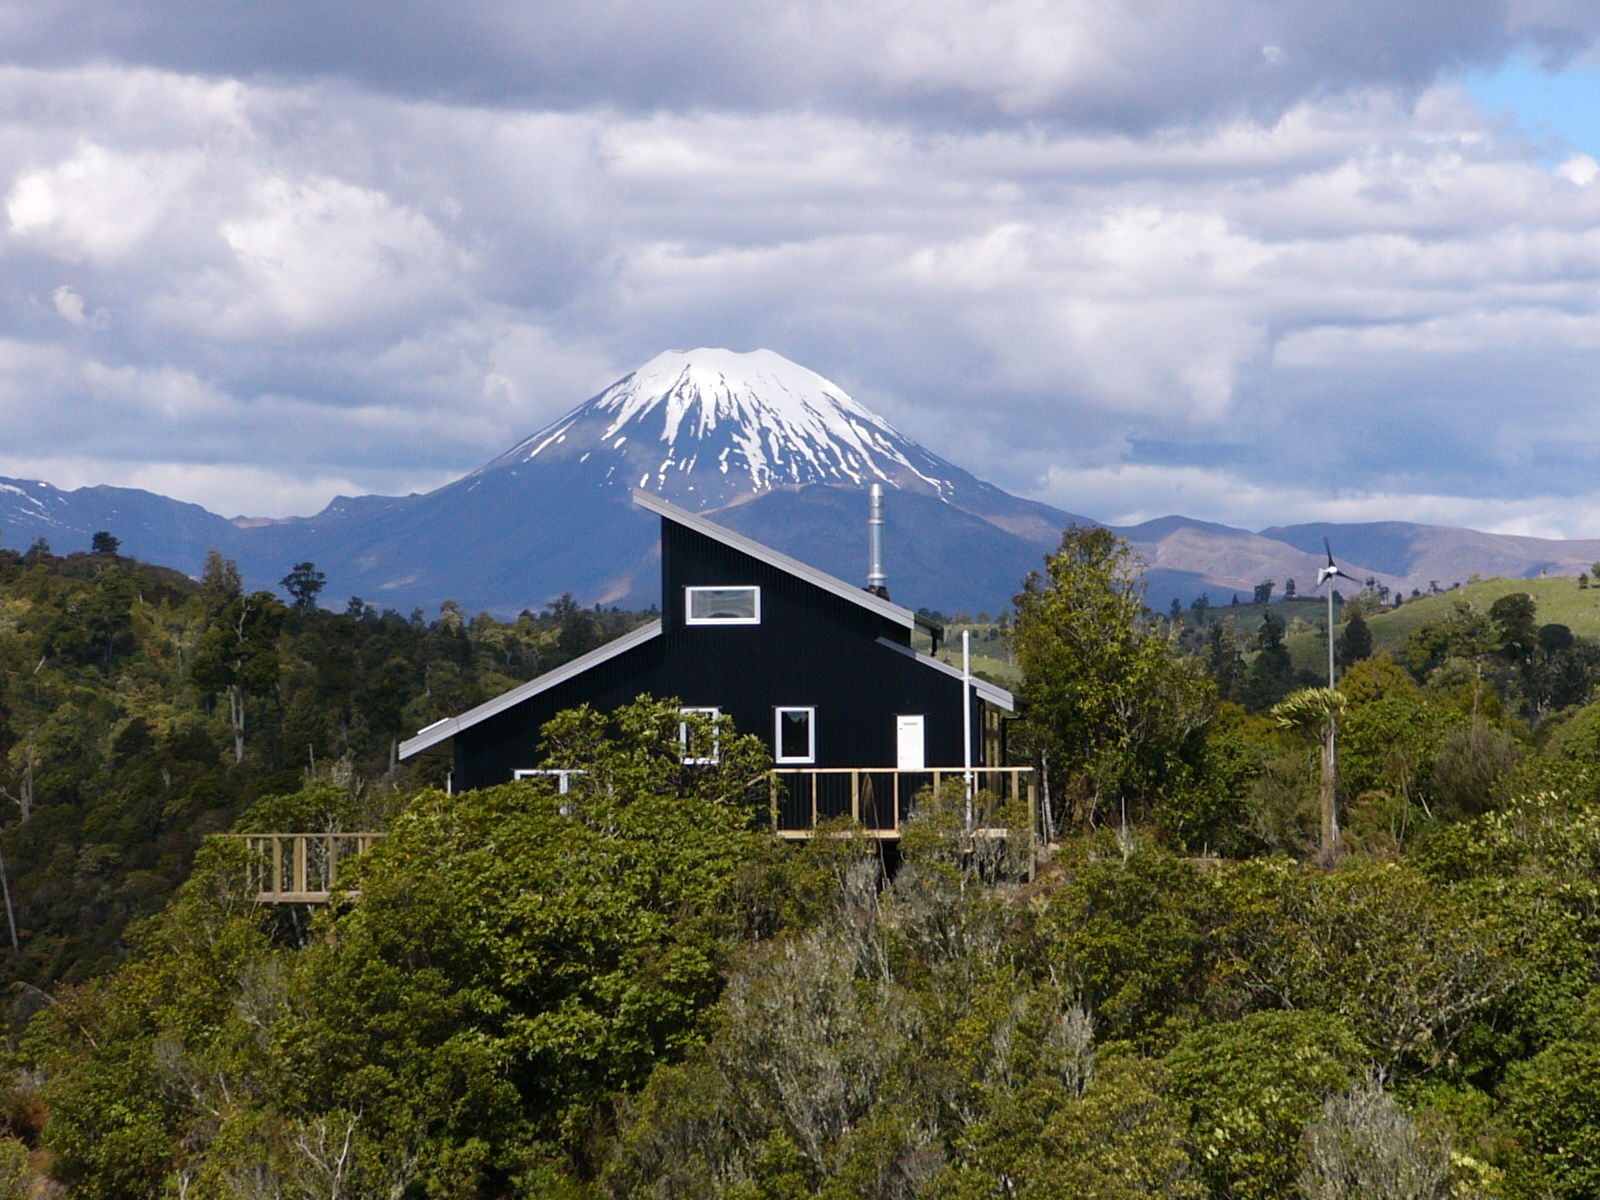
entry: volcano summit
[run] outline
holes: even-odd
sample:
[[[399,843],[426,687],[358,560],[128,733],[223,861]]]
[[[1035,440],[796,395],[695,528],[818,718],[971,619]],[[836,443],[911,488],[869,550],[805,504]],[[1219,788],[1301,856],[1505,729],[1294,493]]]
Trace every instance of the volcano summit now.
[[[508,612],[541,605],[568,591],[585,601],[640,606],[656,601],[655,523],[632,506],[630,489],[643,487],[847,580],[866,582],[866,487],[877,481],[889,491],[889,575],[893,593],[914,605],[997,609],[1058,538],[1070,515],[1007,494],[927,451],[823,377],[770,351],[667,351],[471,474],[426,496],[339,498],[318,516],[241,529],[226,548],[255,579],[274,580],[290,561],[312,559],[329,577],[329,595],[358,594],[372,603],[403,608],[454,598],[468,608]]]

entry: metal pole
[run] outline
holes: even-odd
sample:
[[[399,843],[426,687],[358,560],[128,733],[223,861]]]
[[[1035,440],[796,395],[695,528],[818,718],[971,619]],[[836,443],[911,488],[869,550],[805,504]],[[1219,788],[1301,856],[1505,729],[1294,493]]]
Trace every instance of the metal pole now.
[[[1324,769],[1325,777],[1323,784],[1323,803],[1326,807],[1325,828],[1327,835],[1327,847],[1330,851],[1337,843],[1339,832],[1337,820],[1335,778],[1336,763],[1335,716],[1330,702]],[[1333,580],[1336,576],[1328,579],[1328,673],[1330,694],[1334,692],[1336,686],[1334,632],[1334,593]]]
[[[963,691],[962,695],[964,771],[966,802],[966,827],[969,831],[974,827],[972,757],[971,698],[970,641],[970,629],[964,629],[962,635],[963,667]]]

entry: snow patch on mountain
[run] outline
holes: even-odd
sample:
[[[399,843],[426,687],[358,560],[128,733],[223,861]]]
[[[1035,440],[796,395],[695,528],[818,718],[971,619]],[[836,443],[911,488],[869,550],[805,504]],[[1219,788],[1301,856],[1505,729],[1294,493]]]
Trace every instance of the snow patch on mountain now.
[[[665,352],[487,466],[486,471],[541,459],[604,456],[614,470],[618,459],[630,466],[624,475],[653,490],[723,504],[737,493],[756,494],[784,486],[827,483],[860,487],[874,480],[948,497],[955,485],[938,461],[828,379],[767,349],[746,352],[706,348]]]

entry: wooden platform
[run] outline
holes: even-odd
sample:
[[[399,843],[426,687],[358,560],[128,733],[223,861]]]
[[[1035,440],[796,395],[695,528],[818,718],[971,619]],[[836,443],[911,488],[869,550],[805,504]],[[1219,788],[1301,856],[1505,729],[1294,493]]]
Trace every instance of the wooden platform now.
[[[927,786],[937,791],[950,780],[963,781],[969,773],[960,767],[907,770],[891,768],[779,768],[771,772],[770,820],[777,838],[798,841],[812,837],[819,824],[848,816],[870,836],[884,840],[899,840],[902,822],[912,811],[916,795]],[[975,768],[970,772],[975,805],[972,816],[974,829],[988,830],[992,837],[1007,832],[994,811],[1004,802],[1021,799],[1027,803],[1030,838],[1037,825],[1036,781],[1032,767],[1006,767],[1002,768]]]
[[[386,834],[380,832],[353,832],[349,833],[272,833],[223,835],[241,840],[259,857],[250,867],[250,886],[258,903],[326,903],[338,882],[340,861],[366,851]]]

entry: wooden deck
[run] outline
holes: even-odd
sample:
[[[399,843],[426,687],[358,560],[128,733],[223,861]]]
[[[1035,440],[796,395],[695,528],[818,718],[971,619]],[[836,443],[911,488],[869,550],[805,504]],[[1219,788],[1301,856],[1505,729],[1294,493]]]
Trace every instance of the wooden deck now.
[[[917,793],[929,785],[936,791],[949,780],[963,780],[968,773],[961,767],[908,770],[885,768],[778,768],[771,773],[770,818],[775,835],[784,840],[803,840],[813,836],[818,824],[847,816],[875,839],[898,840],[903,820],[910,815]],[[1003,830],[993,809],[1007,801],[1023,798],[1028,806],[1030,838],[1038,820],[1035,776],[1032,767],[998,768],[975,768],[970,771],[976,806],[972,815],[974,829],[998,836]]]
[[[385,835],[381,832],[352,832],[348,833],[273,833],[224,835],[242,840],[258,859],[250,867],[250,886],[258,903],[326,903],[338,882],[340,861],[364,852]]]
[[[911,814],[916,796],[924,787],[940,788],[946,782],[965,778],[963,768],[932,768],[916,771],[887,768],[831,768],[789,767],[770,772],[770,821],[775,836],[786,841],[813,838],[820,823],[850,817],[871,839],[898,841],[903,820]],[[338,883],[340,862],[370,849],[384,832],[351,832],[347,833],[263,833],[222,835],[242,840],[254,854],[249,883],[258,904],[317,904],[327,902]],[[1004,801],[1026,800],[1028,846],[1038,846],[1036,781],[1032,767],[975,768],[970,772],[975,800],[971,828],[975,837],[1011,837],[1023,832],[1000,823],[996,810]],[[518,775],[560,775],[559,790],[568,791],[570,772],[529,772]]]

